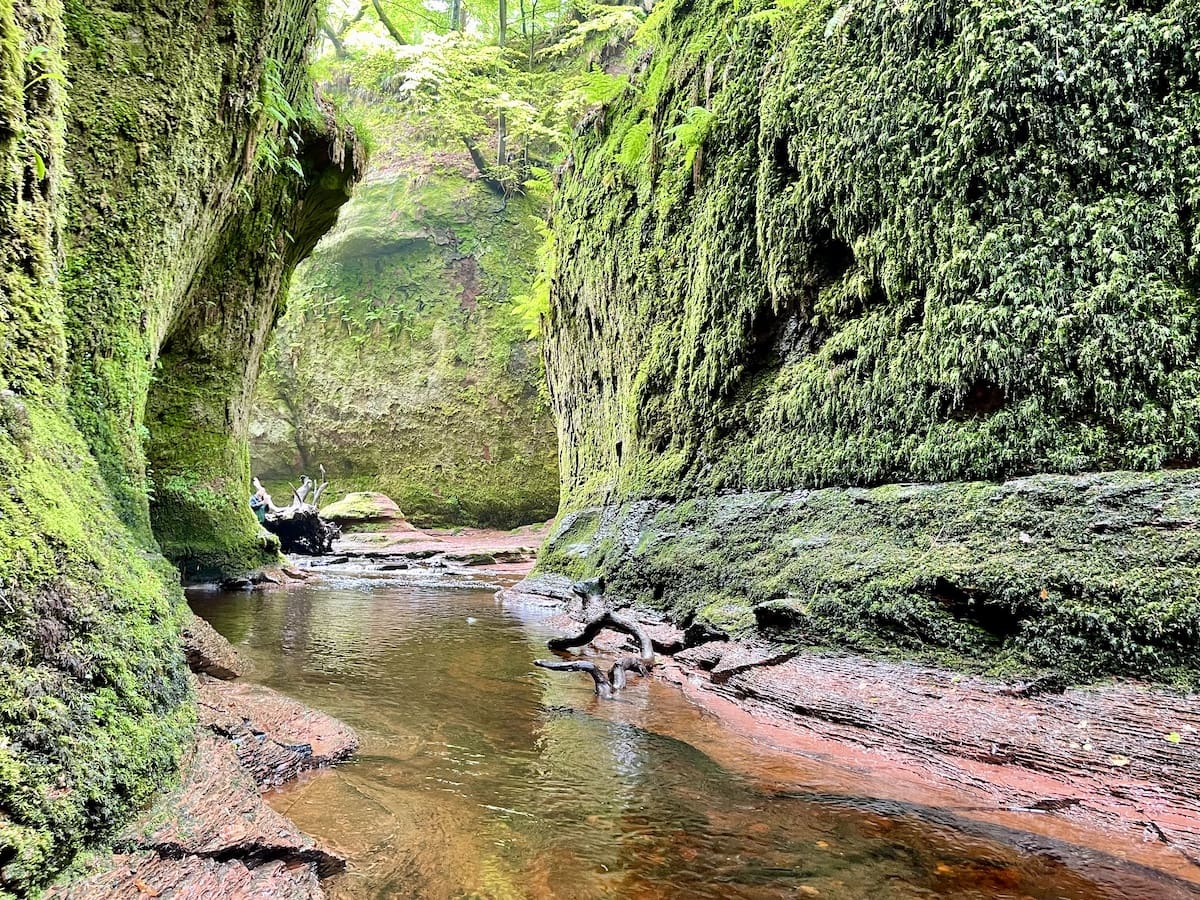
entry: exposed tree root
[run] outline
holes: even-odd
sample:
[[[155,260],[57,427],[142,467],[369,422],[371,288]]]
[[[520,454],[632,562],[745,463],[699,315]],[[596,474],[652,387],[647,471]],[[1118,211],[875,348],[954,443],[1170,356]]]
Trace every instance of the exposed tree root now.
[[[607,673],[594,662],[574,659],[535,660],[535,666],[555,671],[575,671],[588,673],[594,681],[596,695],[608,700],[627,685],[627,672],[633,671],[642,676],[647,675],[655,662],[653,646],[650,636],[637,620],[606,610],[588,621],[580,634],[572,637],[553,638],[547,643],[551,650],[562,651],[589,643],[605,628],[629,634],[634,637],[639,647],[639,654],[618,659]],[[576,593],[586,598],[595,599],[603,589],[602,582],[573,586]]]

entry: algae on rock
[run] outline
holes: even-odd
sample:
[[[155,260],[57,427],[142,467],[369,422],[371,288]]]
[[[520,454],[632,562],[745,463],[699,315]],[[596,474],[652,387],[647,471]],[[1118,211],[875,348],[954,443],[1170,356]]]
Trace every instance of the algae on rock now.
[[[591,537],[561,526],[542,568],[605,569],[618,584],[624,567],[642,566],[619,536],[640,528],[631,503],[673,501],[679,521],[656,536],[658,603],[748,626],[753,605],[774,595],[832,602],[874,643],[935,652],[949,645],[984,660],[1021,657],[1018,648],[1058,647],[1024,656],[1029,665],[1059,664],[1081,675],[1125,671],[1169,677],[1176,666],[1198,670],[1184,650],[1200,631],[1200,596],[1191,526],[1137,546],[1137,531],[1095,545],[1055,531],[1036,503],[1001,529],[989,490],[947,484],[940,496],[977,516],[979,533],[957,558],[913,547],[903,506],[853,506],[819,524],[841,542],[852,528],[874,536],[890,568],[845,564],[814,545],[804,566],[750,566],[742,583],[726,582],[742,551],[723,538],[701,559],[685,526],[690,503],[716,509],[730,493],[863,486],[903,482],[1001,481],[1020,475],[1192,467],[1200,458],[1200,255],[1200,57],[1194,41],[1200,10],[1194,3],[1042,2],[1013,6],[968,3],[814,0],[786,5],[667,0],[650,16],[635,89],[580,133],[556,203],[557,272],[545,353],[560,432],[566,512],[604,509],[607,526]],[[897,624],[909,608],[957,609],[955,598],[939,594],[939,578],[1019,623],[1003,641],[948,639]],[[1010,525],[1043,539],[1014,548],[1024,561],[999,570],[986,563],[990,543],[1007,544]],[[1084,490],[1057,491],[1071,521],[1092,522],[1094,497]],[[786,532],[763,537],[783,560],[795,551]],[[1165,502],[1189,483],[1171,477],[1158,484]],[[813,640],[864,643],[816,628]],[[1130,475],[1105,476],[1118,498]]]
[[[181,480],[159,486],[182,511],[236,497],[241,518],[156,520],[164,546],[236,546],[212,560],[213,573],[232,572],[268,559],[246,505],[248,473],[238,442],[237,398],[245,396],[286,272],[330,223],[357,169],[356,152],[314,103],[303,57],[317,20],[308,0],[141,8],[109,3],[0,2],[0,896],[33,894],[80,851],[115,829],[172,776],[179,751],[191,735],[194,717],[179,634],[186,609],[175,570],[158,551],[148,497],[161,472]],[[148,409],[177,411],[210,439],[184,445],[182,422],[169,440]],[[255,153],[263,146],[293,146],[304,177]],[[270,101],[300,111],[286,128],[263,109]],[[211,447],[234,448],[215,460],[207,457]]]
[[[389,134],[376,155],[376,168],[345,209],[341,221],[299,271],[260,382],[252,438],[256,475],[278,484],[323,462],[335,493],[360,490],[385,492],[418,525],[482,525],[510,527],[551,518],[558,502],[557,449],[537,341],[531,340],[510,300],[533,281],[543,206],[527,196],[499,197],[469,170],[470,162],[424,146],[411,136]]]

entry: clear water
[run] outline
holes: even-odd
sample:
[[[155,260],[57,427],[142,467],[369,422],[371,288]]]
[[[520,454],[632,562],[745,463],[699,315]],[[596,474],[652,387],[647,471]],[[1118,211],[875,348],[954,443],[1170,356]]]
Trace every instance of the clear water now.
[[[364,746],[355,761],[312,775],[269,796],[272,805],[348,856],[349,871],[326,884],[331,898],[796,898],[1068,898],[1193,896],[1187,887],[1099,855],[981,831],[933,811],[809,791],[787,783],[790,760],[730,731],[662,681],[639,681],[614,702],[595,699],[586,676],[546,673],[530,663],[545,652],[544,613],[502,608],[489,591],[361,579],[267,595],[197,595],[192,604],[255,665],[250,677],[343,719],[358,729]]]

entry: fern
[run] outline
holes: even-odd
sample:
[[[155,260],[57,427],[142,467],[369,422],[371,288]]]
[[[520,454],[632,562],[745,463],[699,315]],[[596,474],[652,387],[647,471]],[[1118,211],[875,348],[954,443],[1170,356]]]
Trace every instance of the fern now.
[[[514,296],[511,301],[514,310],[530,338],[540,338],[544,318],[548,315],[550,307],[550,288],[557,258],[554,232],[545,221],[537,220],[536,226],[543,239],[536,256],[538,266],[537,273],[528,293]]]
[[[651,123],[648,119],[644,119],[631,127],[622,140],[617,159],[619,163],[627,169],[632,170],[637,168],[644,157],[651,138]]]
[[[684,153],[683,169],[690,169],[694,164],[696,155],[714,127],[717,118],[716,114],[705,108],[694,106],[685,111],[683,122],[671,129],[671,133]]]

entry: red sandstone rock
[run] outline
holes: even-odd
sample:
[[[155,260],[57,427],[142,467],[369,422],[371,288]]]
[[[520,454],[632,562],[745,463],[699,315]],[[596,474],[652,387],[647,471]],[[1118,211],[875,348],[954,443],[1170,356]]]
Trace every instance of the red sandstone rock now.
[[[739,729],[822,767],[822,779],[849,793],[864,792],[954,812],[1128,857],[1194,883],[1200,881],[1200,697],[1125,680],[1062,690],[1061,684],[1039,680],[1019,687],[930,667],[854,656],[807,653],[796,655],[715,640],[680,652],[654,669],[656,674],[679,685],[695,700]],[[566,578],[531,578],[497,594],[502,601],[546,606],[566,604]],[[544,623],[570,633],[580,627],[567,613],[557,614]],[[594,649],[607,654],[603,631]]]
[[[281,861],[273,861],[251,868],[240,860],[222,861],[199,857],[169,859],[150,851],[127,855],[117,855],[104,860],[103,864],[70,885],[50,890],[45,897],[75,900],[149,900],[156,897],[165,900],[238,898],[242,900],[322,900],[325,896],[312,865],[293,866]]]
[[[725,644],[719,660],[710,670],[710,678],[714,684],[722,684],[728,681],[733,675],[741,673],[753,668],[777,665],[795,656],[797,652],[790,650],[782,650],[778,648],[749,646],[738,643]]]
[[[100,861],[81,879],[50,891],[49,897],[82,900],[116,897],[224,898],[231,897],[321,900],[324,896],[317,879],[343,870],[346,861],[310,838],[263,801],[257,784],[239,762],[232,742],[212,734],[202,735],[184,765],[180,786],[165,796],[117,841],[123,851]]]
[[[730,651],[733,646],[727,642],[713,641],[689,648],[676,654],[675,660],[685,665],[697,668],[704,671],[709,671],[719,664],[724,654]]]
[[[204,620],[193,615],[182,630],[182,634],[185,652],[189,666],[193,672],[206,674],[215,678],[227,680],[239,677],[248,671],[247,665],[241,660],[233,646]]]
[[[261,685],[222,682],[201,676],[197,688],[199,720],[202,725],[231,741],[242,764],[262,789],[284,784],[303,771],[329,765],[347,758],[357,750],[360,741],[353,729],[338,720]]]
[[[1052,695],[1022,697],[1000,682],[917,665],[848,656],[803,654],[779,663],[742,669],[704,684],[704,688],[730,698],[756,716],[784,722],[825,742],[842,760],[864,773],[873,765],[891,771],[891,777],[949,789],[977,804],[977,811],[1033,811],[1119,832],[1136,842],[1150,841],[1176,848],[1184,865],[1200,865],[1200,698],[1132,682],[1111,682]],[[687,651],[674,659],[688,663]]]
[[[319,845],[263,801],[257,784],[239,762],[232,743],[214,735],[201,736],[178,789],[165,797],[130,831],[128,841],[141,850],[152,850],[169,857],[235,858],[247,863],[281,860],[294,865],[312,863],[322,876],[343,870],[345,860]]]

